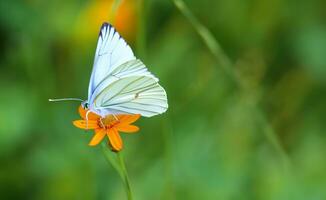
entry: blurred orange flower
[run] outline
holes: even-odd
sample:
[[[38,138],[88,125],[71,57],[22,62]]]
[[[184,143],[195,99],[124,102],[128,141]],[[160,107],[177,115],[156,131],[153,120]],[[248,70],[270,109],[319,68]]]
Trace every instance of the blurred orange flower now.
[[[72,123],[77,127],[86,130],[94,130],[95,134],[89,143],[90,146],[95,146],[101,142],[107,135],[108,139],[108,144],[111,146],[112,150],[117,152],[123,149],[123,143],[119,132],[132,133],[136,132],[140,129],[134,125],[129,125],[136,121],[140,118],[140,115],[115,115],[117,116],[109,115],[105,116],[104,118],[94,113],[89,112],[87,116],[88,120],[86,120],[86,114],[88,110],[84,109],[81,105],[78,110],[82,120],[76,120]]]
[[[87,43],[93,43],[95,34],[96,36],[103,22],[113,23],[110,18],[112,10],[113,0],[96,0],[94,1],[90,1],[86,5],[80,12],[77,17],[75,29],[75,37],[79,39],[76,41],[84,41]],[[114,25],[116,29],[121,35],[125,39],[130,43],[134,41],[136,37],[137,17],[137,6],[135,0],[125,0],[121,2],[121,3],[116,12]]]

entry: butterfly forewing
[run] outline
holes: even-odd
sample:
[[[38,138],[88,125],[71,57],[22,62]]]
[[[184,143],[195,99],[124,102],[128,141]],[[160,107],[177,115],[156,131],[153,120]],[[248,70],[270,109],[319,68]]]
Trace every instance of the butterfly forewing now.
[[[102,116],[110,114],[140,114],[147,117],[153,116],[165,112],[168,106],[166,92],[158,83],[158,79],[148,71],[146,67],[141,61],[136,59],[131,49],[128,45],[115,30],[111,25],[104,23],[101,28],[98,41],[92,73],[89,86],[89,93],[88,102],[92,111]]]
[[[97,85],[117,67],[126,62],[135,59],[134,55],[130,47],[125,41],[113,27],[107,23],[104,23],[101,28],[99,35],[95,56],[93,69],[89,85],[89,100]]]

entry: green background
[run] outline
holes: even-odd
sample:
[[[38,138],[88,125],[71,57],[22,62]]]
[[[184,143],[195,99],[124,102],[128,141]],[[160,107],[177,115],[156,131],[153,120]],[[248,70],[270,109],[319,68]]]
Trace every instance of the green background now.
[[[178,10],[173,1],[161,0],[128,1],[136,17],[128,17],[128,10],[121,14],[127,18],[120,20],[122,27],[134,27],[127,31],[121,31],[121,35],[126,37],[136,54],[159,79],[168,94],[169,108],[166,113],[150,118],[142,118],[135,123],[141,130],[136,134],[122,134],[124,145],[123,153],[136,200],[157,199],[233,199],[318,200],[326,199],[326,104],[326,1],[271,0],[190,0],[184,1],[191,11],[219,43],[225,53],[213,52],[206,46],[215,43],[209,39],[206,44],[188,19]],[[74,97],[87,98],[88,81],[90,76],[99,28],[104,18],[109,21],[110,5],[101,1],[77,1],[5,0],[0,2],[0,160],[0,199],[126,199],[124,187],[117,173],[105,160],[100,147],[88,147],[92,133],[75,128],[71,122],[79,117],[77,112],[78,102],[50,103],[47,98]],[[220,62],[226,55],[232,62],[227,66]]]

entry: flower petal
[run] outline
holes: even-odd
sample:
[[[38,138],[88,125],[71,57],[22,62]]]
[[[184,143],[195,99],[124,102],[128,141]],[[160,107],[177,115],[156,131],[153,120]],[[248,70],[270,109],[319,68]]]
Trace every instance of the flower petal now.
[[[116,125],[117,130],[122,132],[131,133],[139,131],[139,127],[135,126],[136,125],[123,124],[120,124]]]
[[[89,143],[89,146],[95,146],[101,142],[104,138],[106,134],[106,130],[104,129],[97,129],[96,128],[95,133],[93,137]]]
[[[78,111],[82,119],[86,119],[86,115],[88,110],[86,110],[80,105],[78,109]],[[92,112],[89,112],[87,117],[89,121],[90,120],[98,120],[96,119],[100,118],[100,116]]]
[[[109,138],[109,145],[111,145],[113,151],[120,151],[122,149],[123,145],[123,143],[119,133],[118,133],[117,129],[113,128],[112,128],[108,130],[107,134]]]
[[[99,128],[97,121],[91,120],[85,121],[87,120],[75,120],[74,122],[73,120],[73,125],[77,127],[78,128],[84,129],[87,130]]]
[[[137,115],[118,115],[118,120],[119,118],[120,123],[125,124],[130,124],[136,121],[140,118],[141,115],[139,114],[135,114]]]

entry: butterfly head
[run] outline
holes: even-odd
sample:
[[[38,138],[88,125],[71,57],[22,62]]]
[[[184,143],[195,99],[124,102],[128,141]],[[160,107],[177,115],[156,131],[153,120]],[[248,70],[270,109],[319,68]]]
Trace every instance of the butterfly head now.
[[[81,103],[81,104],[84,109],[89,109],[89,104],[87,100],[86,100]]]

